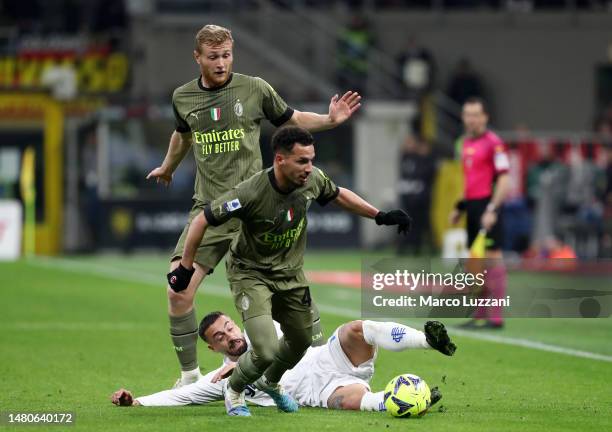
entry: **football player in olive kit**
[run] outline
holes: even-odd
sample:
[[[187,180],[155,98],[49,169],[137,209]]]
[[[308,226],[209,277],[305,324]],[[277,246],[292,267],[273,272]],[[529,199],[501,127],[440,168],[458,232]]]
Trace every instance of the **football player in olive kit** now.
[[[204,205],[263,168],[259,142],[261,121],[266,119],[276,126],[287,124],[298,125],[313,132],[332,128],[347,120],[360,106],[360,96],[354,92],[347,92],[340,98],[336,95],[332,97],[328,115],[297,111],[288,106],[269,84],[262,79],[232,72],[233,54],[233,37],[228,29],[214,25],[206,25],[196,34],[194,57],[200,69],[201,76],[174,90],[173,105],[176,127],[171,137],[168,152],[161,166],[152,170],[147,177],[168,185],[176,168],[191,148],[194,154],[197,168],[192,208],[189,221],[202,210]],[[196,348],[198,327],[194,305],[194,296],[204,277],[214,269],[226,253],[233,238],[238,233],[239,221],[233,220],[222,226],[209,229],[199,245],[195,255],[195,273],[188,288],[178,293],[167,287],[171,336],[181,367],[181,377],[176,381],[175,388],[194,382],[201,376],[198,365]],[[171,271],[178,266],[190,221],[188,222],[171,257]],[[313,334],[313,345],[325,343],[319,321],[317,308],[313,305],[316,329]]]
[[[401,209],[383,213],[348,189],[337,187],[329,177],[313,165],[315,153],[313,136],[306,130],[295,126],[286,126],[277,130],[272,137],[274,157],[273,167],[259,172],[210,202],[193,218],[187,234],[180,264],[168,276],[169,285],[176,291],[187,288],[194,270],[193,265],[200,242],[208,230],[235,221],[241,221],[239,234],[232,243],[226,263],[228,278],[236,309],[241,315],[244,327],[251,339],[252,350],[242,355],[228,382],[225,397],[227,412],[231,415],[250,415],[244,399],[244,391],[247,385],[252,383],[271,397],[280,409],[286,412],[296,412],[298,404],[278,385],[283,373],[296,365],[311,344],[313,325],[309,287],[302,268],[306,239],[307,211],[313,200],[322,206],[332,201],[344,209],[363,217],[374,219],[378,225],[397,225],[399,233],[407,233],[411,223],[410,217]],[[278,341],[273,321],[279,322],[284,336]]]

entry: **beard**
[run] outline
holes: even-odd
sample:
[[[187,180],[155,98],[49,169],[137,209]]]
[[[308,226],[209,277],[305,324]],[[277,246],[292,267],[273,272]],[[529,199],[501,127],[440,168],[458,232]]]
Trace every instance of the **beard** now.
[[[243,354],[247,351],[248,345],[247,347],[246,339],[243,337],[230,341],[227,353],[228,355],[237,357]]]
[[[302,175],[299,175],[292,178],[288,177],[291,189],[297,189],[303,186],[307,183],[308,180],[310,175],[307,175],[304,179]]]
[[[225,74],[221,75],[216,74],[213,70],[208,70],[202,69],[201,72],[207,81],[212,84],[212,88],[221,86],[226,83],[230,76],[232,71],[232,67],[231,65],[226,68]]]

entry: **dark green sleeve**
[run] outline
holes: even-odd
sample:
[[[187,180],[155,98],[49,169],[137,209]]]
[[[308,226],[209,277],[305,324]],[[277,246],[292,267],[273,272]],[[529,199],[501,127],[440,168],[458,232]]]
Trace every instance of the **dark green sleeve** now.
[[[263,109],[265,116],[274,126],[279,127],[292,117],[294,110],[290,107],[287,104],[269,84],[264,80],[260,78],[257,78],[260,89],[262,93],[262,99]]]
[[[238,185],[210,203],[204,206],[204,212],[207,222],[213,226],[217,226],[226,222],[230,219],[236,217],[240,219],[244,217],[248,203],[247,195],[241,185]]]
[[[175,120],[175,130],[180,133],[186,133],[191,131],[191,129],[188,123],[183,119],[178,110],[176,106],[176,104],[175,95],[173,95],[172,107]]]
[[[315,176],[315,183],[318,190],[318,195],[316,199],[319,205],[324,206],[330,202],[336,199],[339,193],[339,188],[323,171],[316,167],[314,167],[313,172]]]

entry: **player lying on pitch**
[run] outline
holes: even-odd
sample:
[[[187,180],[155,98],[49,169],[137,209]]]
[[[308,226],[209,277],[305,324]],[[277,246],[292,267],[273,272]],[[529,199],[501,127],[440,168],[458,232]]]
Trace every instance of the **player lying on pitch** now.
[[[372,393],[369,384],[374,372],[374,364],[378,348],[394,351],[402,351],[408,349],[435,349],[451,357],[457,348],[451,341],[443,324],[437,321],[427,321],[423,332],[395,322],[381,322],[364,320],[350,322],[340,326],[323,346],[311,347],[295,367],[284,374],[280,385],[302,406],[336,409],[371,411],[384,411],[384,391]],[[185,386],[135,398],[131,392],[122,388],[111,396],[112,403],[119,406],[175,406],[207,403],[224,400],[228,377],[235,366],[238,357],[251,348],[248,335],[244,334],[234,321],[222,312],[213,312],[204,317],[199,326],[199,335],[208,345],[209,350],[225,355],[222,367],[210,372],[194,383]],[[273,406],[275,402],[265,393],[249,386],[245,394],[247,401],[260,406]],[[440,393],[435,386],[432,390],[432,405],[442,398]],[[275,324],[278,337],[283,336],[279,325]]]

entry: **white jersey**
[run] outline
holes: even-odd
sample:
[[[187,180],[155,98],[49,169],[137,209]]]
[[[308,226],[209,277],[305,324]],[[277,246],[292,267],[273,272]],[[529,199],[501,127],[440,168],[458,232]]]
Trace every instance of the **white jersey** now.
[[[283,387],[301,406],[318,407],[327,407],[327,401],[331,395],[337,388],[353,384],[361,384],[370,391],[369,383],[374,373],[374,362],[376,355],[372,358],[358,366],[353,366],[341,347],[336,330],[325,345],[317,347],[310,347],[304,356],[295,367],[284,374],[280,382]],[[212,378],[223,366],[218,369],[210,372],[195,383],[183,387],[136,398],[139,403],[144,406],[174,406],[196,404],[203,404],[223,400],[227,379],[212,384]],[[274,406],[272,399],[264,393],[248,385],[245,393],[246,401],[261,406]],[[282,337],[282,332],[279,325],[275,322],[278,338]],[[250,341],[245,333],[245,338],[250,349]],[[231,360],[224,358],[224,365]]]
[[[213,384],[212,379],[221,368],[206,374],[196,382],[176,389],[172,389],[163,391],[149,395],[136,398],[139,403],[144,406],[170,406],[199,405],[224,400],[225,388],[227,384],[227,378]],[[245,397],[248,402],[261,406],[274,406],[274,403],[268,395],[258,390],[251,386],[247,386],[245,393]]]

